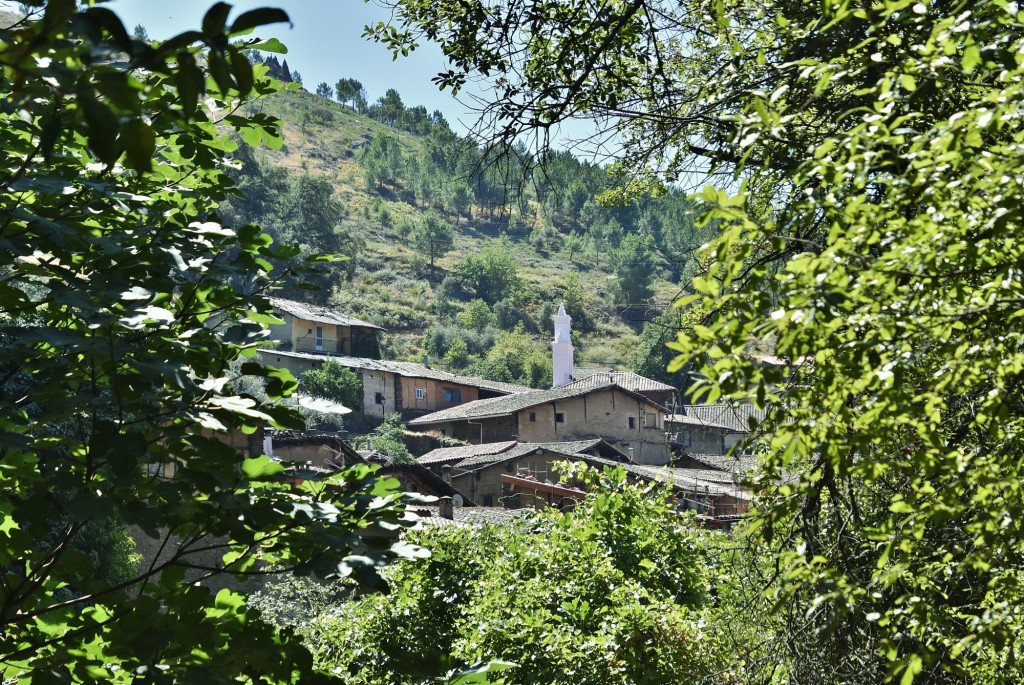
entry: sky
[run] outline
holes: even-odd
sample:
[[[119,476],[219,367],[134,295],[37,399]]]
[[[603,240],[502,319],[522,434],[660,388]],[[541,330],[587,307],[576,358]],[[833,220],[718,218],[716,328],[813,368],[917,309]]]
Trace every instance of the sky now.
[[[394,61],[386,47],[362,37],[364,26],[389,19],[389,10],[361,0],[235,0],[229,19],[246,10],[264,6],[280,7],[290,15],[293,25],[275,24],[258,29],[253,35],[277,38],[288,47],[287,55],[278,55],[278,59],[287,58],[290,69],[300,72],[304,87],[311,92],[324,80],[332,86],[341,78],[355,78],[365,86],[369,103],[375,102],[389,88],[396,88],[406,106],[423,105],[429,111],[440,110],[452,126],[458,129],[468,129],[475,120],[470,108],[460,103],[447,92],[440,92],[430,79],[445,68],[445,58],[436,46],[426,43],[408,56]],[[105,6],[116,12],[130,32],[137,24],[143,24],[152,39],[165,39],[186,30],[198,29],[203,15],[214,0],[114,0]]]

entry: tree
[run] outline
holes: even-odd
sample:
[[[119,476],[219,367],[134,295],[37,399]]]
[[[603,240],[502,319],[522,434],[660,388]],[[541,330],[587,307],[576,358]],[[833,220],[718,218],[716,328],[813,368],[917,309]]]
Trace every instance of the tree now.
[[[148,32],[143,24],[139,23],[133,28],[132,39],[147,43],[151,41]]]
[[[69,682],[124,681],[289,682],[313,676],[309,653],[291,636],[263,624],[236,591],[213,591],[193,581],[225,573],[242,577],[269,572],[260,562],[322,577],[353,572],[369,581],[377,576],[371,565],[393,554],[388,543],[349,537],[373,521],[401,523],[397,496],[367,468],[338,474],[336,490],[293,489],[274,480],[281,468],[261,455],[245,459],[216,437],[226,430],[254,431],[262,425],[301,427],[295,412],[273,403],[296,385],[288,373],[247,362],[244,373],[267,378],[272,402],[259,402],[234,390],[228,369],[259,341],[273,312],[265,297],[238,294],[229,283],[239,273],[251,274],[258,293],[270,287],[272,262],[294,259],[294,249],[277,247],[255,226],[225,226],[215,210],[230,190],[225,156],[235,145],[218,127],[254,144],[280,145],[276,123],[266,115],[225,115],[239,99],[273,91],[270,81],[255,78],[244,50],[275,48],[256,39],[233,40],[264,24],[288,20],[280,10],[261,9],[239,14],[228,24],[229,6],[216,4],[202,20],[202,28],[153,45],[132,40],[117,16],[103,8],[50,0],[40,21],[19,23],[1,35],[0,155],[5,171],[0,186],[0,338],[0,450],[4,482],[0,497],[0,659],[5,680]],[[123,524],[162,540],[165,554],[138,568],[102,569],[96,545],[119,544],[110,526]],[[216,127],[206,102],[219,111]]]
[[[400,146],[396,137],[391,135],[377,135],[362,151],[360,160],[364,167],[369,188],[375,184],[382,188],[386,180],[394,185],[402,172],[403,160]]]
[[[312,395],[337,402],[351,409],[360,409],[362,405],[362,385],[358,376],[349,369],[332,360],[328,360],[319,368],[309,370],[302,374],[301,381],[307,392]]]
[[[416,225],[411,236],[413,245],[428,258],[432,276],[436,278],[435,265],[435,260],[451,250],[454,246],[454,227],[432,210],[428,210]]]
[[[381,121],[391,127],[395,127],[402,118],[405,112],[405,107],[400,95],[395,89],[389,88],[371,109],[370,114],[372,117]]]
[[[629,200],[682,177],[702,157],[732,180],[701,194],[708,208],[700,223],[719,222],[720,236],[705,252],[694,285],[705,319],[678,340],[676,366],[695,363],[707,379],[696,388],[701,399],[751,400],[772,409],[753,446],[765,455],[759,529],[778,551],[777,607],[791,620],[786,671],[802,682],[877,682],[888,677],[933,682],[1019,682],[1022,537],[1016,524],[1024,512],[1020,478],[1020,384],[1018,235],[1021,225],[1019,118],[1022,101],[1018,7],[1004,2],[879,3],[755,2],[605,3],[511,0],[468,14],[456,3],[401,0],[395,31],[377,36],[401,48],[424,33],[438,40],[454,66],[439,82],[455,89],[478,72],[498,74],[486,110],[506,141],[581,114],[612,122],[622,146],[621,168],[633,173],[605,199]],[[774,346],[769,359],[754,359],[745,352],[752,338]]]
[[[623,239],[619,247],[612,252],[610,262],[616,277],[616,299],[627,306],[644,307],[648,306],[653,295],[651,285],[654,267],[654,258],[649,239],[636,234],[630,234]]]
[[[326,82],[320,82],[316,88],[316,93],[318,96],[330,99],[334,98],[334,89]]]
[[[502,299],[510,299],[516,297],[523,287],[518,272],[518,268],[507,238],[497,243],[491,243],[482,248],[479,254],[467,256],[455,267],[460,278],[479,298],[492,305]]]
[[[722,591],[713,540],[688,520],[673,513],[663,494],[627,484],[624,470],[578,475],[596,490],[568,512],[547,508],[511,527],[433,527],[418,534],[416,540],[433,552],[424,563],[398,565],[389,571],[393,593],[336,603],[296,626],[317,649],[324,666],[336,667],[353,683],[429,683],[453,667],[501,658],[517,665],[500,674],[509,685],[699,682],[731,682],[744,666],[728,664],[729,653],[710,588]]]
[[[343,105],[351,102],[354,109],[360,100],[364,103],[366,99],[365,90],[362,85],[358,80],[349,78],[343,78],[338,81],[335,86],[335,92],[337,100]]]

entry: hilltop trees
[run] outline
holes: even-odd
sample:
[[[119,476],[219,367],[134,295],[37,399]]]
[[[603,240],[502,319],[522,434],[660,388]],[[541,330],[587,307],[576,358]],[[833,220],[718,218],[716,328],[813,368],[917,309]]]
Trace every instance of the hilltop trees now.
[[[366,100],[365,90],[362,85],[358,80],[350,78],[342,78],[335,85],[335,95],[339,103],[343,105],[350,103],[353,108],[360,111],[365,110]]]
[[[228,20],[230,7],[218,3],[203,17],[202,28],[156,44],[132,39],[115,14],[102,7],[78,9],[72,0],[49,0],[39,21],[19,23],[0,34],[0,159],[5,172],[0,183],[0,341],[0,446],[3,480],[0,498],[0,665],[5,680],[68,682],[122,681],[291,682],[311,676],[311,657],[295,639],[262,623],[237,592],[216,593],[191,581],[219,574],[264,574],[256,560],[320,577],[355,573],[372,582],[375,563],[399,550],[352,536],[375,520],[402,525],[397,495],[366,468],[338,474],[336,491],[294,490],[273,480],[281,468],[260,455],[245,459],[214,436],[230,429],[250,433],[261,425],[300,426],[296,413],[273,403],[295,387],[291,375],[250,362],[241,365],[244,375],[266,378],[270,402],[237,392],[230,365],[251,353],[272,313],[265,297],[237,293],[230,282],[245,273],[257,294],[270,286],[273,263],[294,259],[296,250],[276,247],[256,226],[230,227],[215,211],[231,188],[223,169],[234,143],[218,128],[232,129],[248,143],[280,144],[275,122],[260,113],[246,119],[229,108],[238,99],[273,90],[243,54],[246,49],[275,47],[242,37],[254,27],[288,19],[280,10],[257,9]],[[96,522],[132,525],[165,551],[145,566],[102,570],[88,548],[118,540]],[[219,110],[216,125],[206,103]]]

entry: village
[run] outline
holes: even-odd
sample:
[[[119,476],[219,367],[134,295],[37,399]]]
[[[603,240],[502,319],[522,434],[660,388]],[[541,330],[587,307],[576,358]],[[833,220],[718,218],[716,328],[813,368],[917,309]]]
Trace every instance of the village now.
[[[552,343],[553,388],[541,390],[433,369],[429,364],[355,356],[361,350],[377,351],[376,337],[383,328],[332,309],[281,298],[270,299],[282,323],[269,327],[272,344],[258,351],[266,366],[289,369],[297,378],[332,361],[356,373],[362,386],[361,406],[350,407],[357,426],[398,413],[407,426],[406,441],[417,460],[412,464],[397,463],[389,454],[370,449],[357,449],[359,439],[348,434],[265,430],[262,439],[235,437],[236,447],[251,453],[259,449],[287,466],[288,479],[315,478],[357,463],[380,464],[384,472],[399,479],[406,491],[440,498],[439,505],[419,510],[426,519],[480,522],[508,521],[516,510],[551,506],[567,508],[587,494],[577,483],[561,482],[554,466],[559,462],[581,462],[596,468],[622,467],[631,481],[668,487],[679,511],[692,510],[709,528],[728,529],[747,512],[752,497],[747,478],[757,459],[736,447],[764,415],[750,405],[685,405],[674,387],[629,371],[575,367],[570,317],[561,306],[555,317]]]

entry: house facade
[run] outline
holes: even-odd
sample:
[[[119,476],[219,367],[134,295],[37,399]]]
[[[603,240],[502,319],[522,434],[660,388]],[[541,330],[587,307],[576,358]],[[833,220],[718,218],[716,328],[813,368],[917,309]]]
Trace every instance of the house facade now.
[[[560,504],[560,498],[572,496],[559,490],[558,476],[553,469],[554,462],[579,460],[588,455],[601,457],[612,462],[628,462],[628,457],[602,439],[591,440],[543,443],[523,443],[514,441],[449,448],[439,448],[420,457],[417,461],[441,476],[481,506],[504,506],[508,508],[555,505]],[[545,495],[537,497],[521,497],[514,490],[514,480],[510,482],[509,478],[527,479],[545,485]]]
[[[409,422],[410,427],[434,428],[448,435],[476,444],[514,440],[522,442],[555,442],[602,438],[639,463],[664,464],[668,462],[669,451],[663,430],[664,408],[643,396],[611,383],[587,387],[565,386],[548,390],[538,390],[491,399],[485,399],[425,415]]]
[[[270,297],[276,315],[285,323],[269,326],[271,340],[278,342],[281,349],[299,352],[361,356],[371,358],[380,358],[378,336],[384,329],[371,323],[319,306],[281,298]]]
[[[363,392],[361,406],[352,408],[370,416],[382,417],[398,411],[405,419],[483,399],[500,397],[523,392],[531,392],[531,388],[445,372],[422,364],[271,349],[258,351],[263,364],[290,370],[297,378],[307,371],[318,368],[330,361],[350,369],[359,377]]]
[[[724,455],[728,453],[750,433],[752,426],[756,426],[764,417],[764,410],[758,410],[751,405],[711,404],[707,405],[683,405],[679,407],[679,413],[665,415],[666,431],[676,452],[712,455]]]

